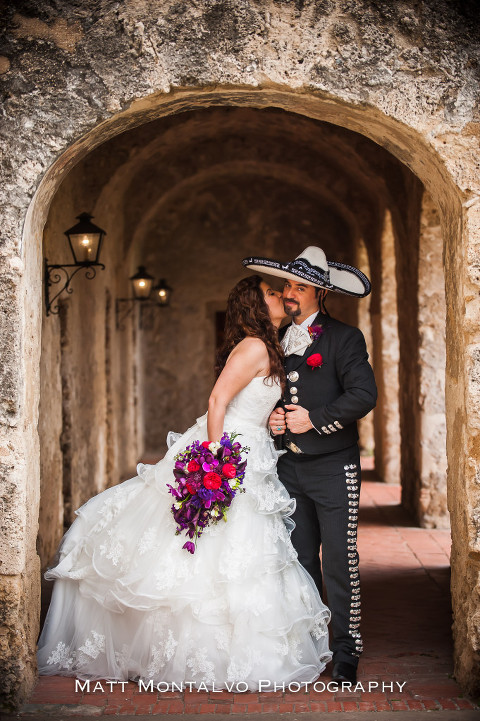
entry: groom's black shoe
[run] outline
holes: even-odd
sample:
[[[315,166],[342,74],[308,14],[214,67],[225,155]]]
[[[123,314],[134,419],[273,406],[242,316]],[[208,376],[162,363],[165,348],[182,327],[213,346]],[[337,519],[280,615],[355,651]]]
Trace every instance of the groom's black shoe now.
[[[356,671],[358,671],[354,665],[344,662],[339,662],[334,664],[333,669],[332,676],[332,680],[337,681],[347,681],[352,683],[356,683],[357,677]]]

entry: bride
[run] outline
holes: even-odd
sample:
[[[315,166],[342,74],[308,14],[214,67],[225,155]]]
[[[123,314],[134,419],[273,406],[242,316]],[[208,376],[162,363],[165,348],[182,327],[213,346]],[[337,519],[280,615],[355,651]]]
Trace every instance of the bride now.
[[[209,399],[208,412],[182,435],[169,434],[171,443],[166,456],[155,465],[138,464],[138,475],[93,497],[76,512],[78,516],[61,543],[57,567],[48,570],[45,578],[55,580],[52,600],[39,642],[38,661],[40,675],[74,676],[83,680],[137,680],[183,684],[219,689],[241,682],[256,691],[260,683],[314,682],[330,660],[327,629],[330,613],[318,595],[314,582],[298,561],[290,539],[294,503],[276,476],[277,453],[267,430],[267,420],[281,393],[284,375],[277,330],[284,315],[281,297],[257,275],[240,280],[228,298],[225,342],[219,354],[219,376]],[[173,482],[174,457],[194,441],[219,441],[224,431],[237,433],[242,446],[249,446],[243,493],[235,496],[226,521],[205,528],[193,556],[183,547],[185,535],[176,535],[168,484]]]

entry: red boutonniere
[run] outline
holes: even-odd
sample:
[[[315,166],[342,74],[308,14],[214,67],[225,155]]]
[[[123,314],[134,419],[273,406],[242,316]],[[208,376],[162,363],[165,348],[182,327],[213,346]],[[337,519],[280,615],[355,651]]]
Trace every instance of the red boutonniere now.
[[[316,340],[324,331],[324,329],[322,326],[314,325],[308,327],[308,331],[312,341]]]
[[[323,358],[321,354],[317,353],[313,354],[307,358],[306,363],[313,369],[320,367],[323,365]]]

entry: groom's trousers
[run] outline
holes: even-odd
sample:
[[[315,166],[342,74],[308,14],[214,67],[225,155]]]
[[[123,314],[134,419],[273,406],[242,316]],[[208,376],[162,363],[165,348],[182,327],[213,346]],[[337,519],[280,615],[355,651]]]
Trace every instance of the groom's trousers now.
[[[296,526],[292,534],[292,540],[300,562],[313,578],[323,600],[328,606],[332,615],[330,626],[331,636],[330,643],[334,662],[346,662],[357,667],[362,648],[360,629],[360,594],[359,559],[357,549],[357,529],[360,488],[360,463],[358,446],[354,445],[336,452],[319,455],[296,454],[289,450],[278,461],[278,475],[291,496],[296,499],[296,509],[293,516]],[[322,587],[322,579],[326,595],[325,599]]]

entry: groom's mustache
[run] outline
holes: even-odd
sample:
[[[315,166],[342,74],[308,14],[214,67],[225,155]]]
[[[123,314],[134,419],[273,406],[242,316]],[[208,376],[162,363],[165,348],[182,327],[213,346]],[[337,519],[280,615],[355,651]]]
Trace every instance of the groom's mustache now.
[[[299,303],[298,302],[293,300],[293,299],[284,298],[283,301],[285,303],[289,303],[299,305]]]

